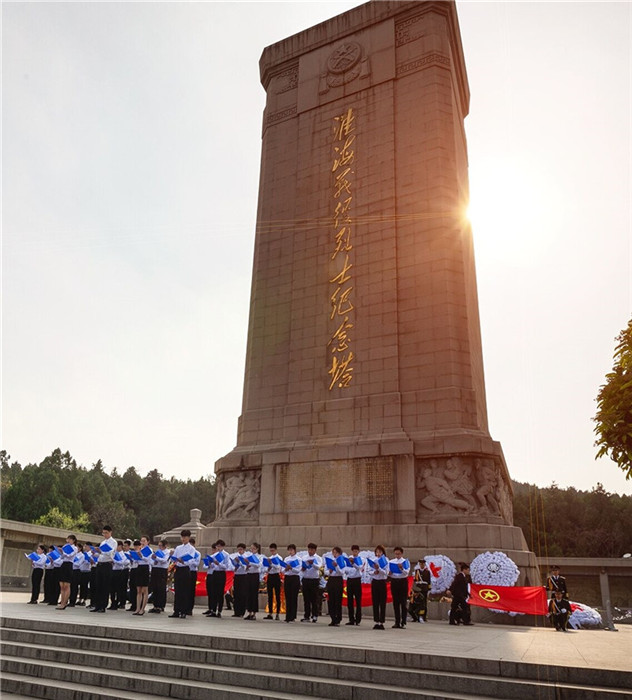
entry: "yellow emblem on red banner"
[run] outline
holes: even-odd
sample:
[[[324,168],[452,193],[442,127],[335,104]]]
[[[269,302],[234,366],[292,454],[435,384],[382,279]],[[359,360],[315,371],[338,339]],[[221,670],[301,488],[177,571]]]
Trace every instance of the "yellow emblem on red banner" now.
[[[500,600],[500,595],[496,591],[489,589],[481,589],[478,593],[479,597],[486,601],[493,602]]]

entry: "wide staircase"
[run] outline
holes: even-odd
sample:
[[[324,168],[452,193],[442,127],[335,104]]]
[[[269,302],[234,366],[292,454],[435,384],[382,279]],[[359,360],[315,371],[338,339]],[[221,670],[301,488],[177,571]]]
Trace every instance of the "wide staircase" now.
[[[149,630],[29,619],[2,618],[2,694],[59,700],[143,699],[159,697],[195,699],[224,698],[231,700],[318,698],[349,700],[390,700],[410,698],[490,698],[559,700],[630,699],[632,672],[452,657],[430,654],[306,643],[295,643]]]

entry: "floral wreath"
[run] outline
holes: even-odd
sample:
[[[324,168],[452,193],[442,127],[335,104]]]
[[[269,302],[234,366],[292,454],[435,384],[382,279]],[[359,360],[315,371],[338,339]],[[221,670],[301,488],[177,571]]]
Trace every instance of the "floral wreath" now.
[[[424,558],[430,572],[430,594],[440,594],[446,591],[452,583],[457,572],[456,566],[452,560],[446,556],[441,554],[434,554],[430,555],[425,555]]]
[[[574,629],[586,628],[600,626],[602,625],[602,618],[598,611],[584,604],[569,601],[570,603],[572,613],[571,614],[568,621],[570,626]]]
[[[517,566],[507,555],[502,552],[496,551],[492,553],[488,551],[479,555],[471,562],[470,569],[470,573],[473,583],[483,585],[514,586],[519,578],[520,571]]]

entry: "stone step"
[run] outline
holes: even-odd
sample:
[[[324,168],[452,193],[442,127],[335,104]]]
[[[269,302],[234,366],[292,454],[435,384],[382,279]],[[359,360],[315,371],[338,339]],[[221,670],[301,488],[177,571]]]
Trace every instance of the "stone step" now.
[[[313,700],[335,700],[339,698],[350,700],[373,700],[419,698],[427,700],[492,700],[492,696],[488,696],[397,688],[384,684],[368,684],[330,683],[326,689],[327,695],[307,694],[247,687],[239,687],[229,684],[170,678],[160,679],[152,675],[140,673],[123,675],[104,669],[100,670],[71,668],[65,663],[46,662],[43,666],[20,660],[2,659],[3,688],[6,679],[11,679],[6,688],[19,695],[21,687],[31,697],[41,697],[56,700],[84,700],[116,697],[123,698],[148,698],[157,696],[193,700],[206,700],[214,695],[231,700],[277,699],[292,700],[306,696]],[[302,690],[314,691],[309,678],[301,678]],[[80,674],[83,683],[74,684],[70,678]],[[21,686],[19,678],[29,676]]]
[[[383,697],[395,697],[404,689],[418,692],[465,695],[471,697],[486,695],[498,698],[517,699],[528,697],[610,698],[620,700],[623,690],[563,685],[543,681],[539,682],[505,678],[501,679],[469,674],[448,674],[441,672],[379,666],[361,666],[334,662],[298,660],[292,658],[239,653],[187,648],[180,648],[186,655],[178,660],[166,660],[157,653],[159,645],[141,644],[132,649],[86,650],[82,644],[91,640],[74,638],[76,649],[70,644],[57,646],[51,634],[45,640],[24,642],[3,641],[3,654],[7,661],[6,669],[16,669],[8,663],[10,659],[34,660],[44,665],[59,664],[91,670],[107,657],[107,670],[119,676],[143,674],[149,676],[207,683],[256,688],[260,691],[273,690],[298,697],[321,695],[349,700],[358,687],[376,687],[388,679],[388,690]],[[59,634],[56,640],[67,643],[73,641]],[[189,654],[197,650],[195,661]]]
[[[34,642],[42,634],[83,639],[82,648],[94,648],[102,653],[110,651],[124,653],[142,643],[154,644],[156,657],[181,659],[182,649],[191,650],[192,658],[201,658],[201,662],[221,664],[222,651],[298,660],[301,664],[316,661],[330,661],[358,666],[362,665],[385,667],[390,673],[393,669],[428,670],[452,674],[470,674],[502,679],[514,679],[603,688],[632,688],[632,673],[607,669],[582,668],[565,665],[526,663],[493,659],[481,659],[426,653],[417,647],[405,652],[365,647],[343,646],[305,642],[287,642],[264,639],[223,636],[214,630],[206,634],[136,628],[113,627],[84,623],[12,618],[2,618],[3,639],[21,631],[35,636],[15,638],[16,641]],[[214,652],[217,657],[199,656],[200,652]]]
[[[118,689],[96,688],[83,684],[65,682],[56,680],[53,686],[46,679],[28,678],[21,674],[2,672],[2,700],[8,700],[12,697],[17,698],[41,698],[49,700],[154,700],[158,695],[136,692],[128,692]],[[170,695],[160,693],[159,697],[190,698],[208,698],[214,696],[234,700],[296,700],[296,696],[285,693],[275,693],[267,692],[263,695],[260,690],[252,690],[217,684],[212,686],[207,684],[197,695],[176,694]],[[169,691],[169,685],[165,684],[164,690]],[[185,690],[178,686],[177,691]],[[9,696],[5,691],[14,694]],[[315,700],[326,700],[324,697]]]

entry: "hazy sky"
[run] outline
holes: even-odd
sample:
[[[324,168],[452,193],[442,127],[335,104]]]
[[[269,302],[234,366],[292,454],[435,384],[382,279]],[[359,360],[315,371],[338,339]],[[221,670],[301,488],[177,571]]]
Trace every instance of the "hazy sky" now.
[[[212,473],[214,461],[233,449],[241,403],[258,183],[264,91],[259,82],[258,59],[265,46],[360,4],[356,2],[156,3],[2,3],[3,286],[2,445],[20,463],[39,462],[58,445],[87,467],[101,457],[107,469],[134,466],[143,474],[155,467],[166,476],[197,477]],[[632,308],[631,123],[632,6],[627,2],[458,2],[458,8],[472,98],[466,125],[470,158],[471,198],[491,435],[502,444],[511,475],[517,480],[589,489],[600,480],[608,490],[632,494],[632,486],[610,460],[595,461],[593,422],[597,390],[611,367],[615,336],[627,323]]]

